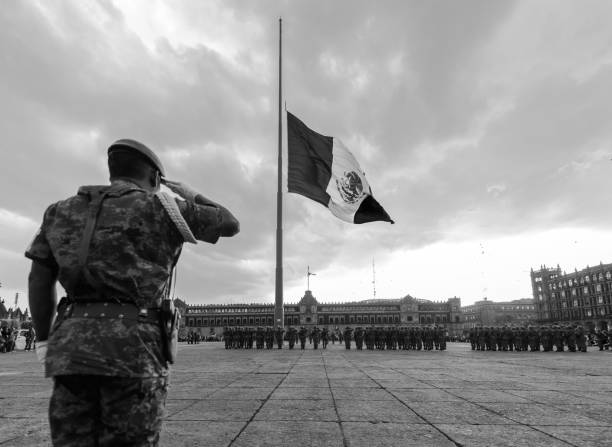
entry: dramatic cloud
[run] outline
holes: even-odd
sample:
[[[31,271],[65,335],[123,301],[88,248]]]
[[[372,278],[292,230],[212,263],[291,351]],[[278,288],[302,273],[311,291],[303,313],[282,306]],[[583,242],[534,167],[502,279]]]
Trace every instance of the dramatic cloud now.
[[[364,167],[376,197],[398,223],[351,226],[337,220],[323,207],[294,194],[284,194],[285,300],[294,302],[304,293],[307,264],[317,273],[310,284],[316,297],[325,301],[372,297],[372,262],[375,258],[377,297],[415,296],[432,299],[460,296],[465,304],[481,298],[512,299],[531,295],[528,270],[546,262],[569,270],[612,260],[609,229],[612,222],[604,193],[612,188],[612,126],[612,30],[608,24],[612,6],[606,1],[591,1],[588,8],[571,1],[429,1],[243,2],[239,1],[175,2],[158,0],[53,2],[9,0],[0,11],[0,130],[3,136],[0,214],[0,294],[11,302],[15,292],[25,293],[28,263],[22,255],[49,204],[75,193],[79,185],[106,183],[106,147],[117,138],[132,137],[152,145],[166,165],[169,178],[181,180],[230,208],[242,222],[240,235],[213,245],[186,246],[178,270],[177,293],[189,302],[273,301],[275,268],[278,47],[278,17],[283,16],[283,88],[286,107],[316,131],[341,138]]]

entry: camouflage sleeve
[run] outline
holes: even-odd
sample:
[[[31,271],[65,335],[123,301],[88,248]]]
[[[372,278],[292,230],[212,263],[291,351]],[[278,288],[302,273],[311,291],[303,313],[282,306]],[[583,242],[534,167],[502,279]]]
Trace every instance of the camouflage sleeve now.
[[[55,214],[56,204],[53,204],[47,208],[44,214],[43,222],[26,251],[25,256],[32,260],[43,264],[51,268],[55,269],[57,268],[57,264],[46,236],[46,232]]]
[[[214,244],[216,243],[220,236],[221,226],[223,222],[222,216],[218,208],[211,206],[206,206],[193,203],[194,202],[180,200],[176,199],[182,215],[189,226],[196,239]]]

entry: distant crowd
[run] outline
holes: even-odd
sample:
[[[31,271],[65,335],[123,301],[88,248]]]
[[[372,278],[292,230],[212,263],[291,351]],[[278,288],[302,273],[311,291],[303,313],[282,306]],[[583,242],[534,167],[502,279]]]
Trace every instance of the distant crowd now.
[[[25,338],[25,345],[24,349],[28,351],[34,349],[35,349],[35,332],[33,327],[26,329],[19,330],[17,327],[11,326],[2,326],[0,329],[0,353],[5,353],[13,351],[17,348],[17,340],[21,332]]]

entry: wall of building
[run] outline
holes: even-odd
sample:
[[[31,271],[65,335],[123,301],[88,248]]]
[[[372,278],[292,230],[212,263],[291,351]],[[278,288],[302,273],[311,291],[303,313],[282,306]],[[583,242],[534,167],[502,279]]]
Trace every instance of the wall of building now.
[[[543,323],[560,322],[574,322],[584,324],[591,327],[612,327],[612,264],[601,264],[594,267],[588,267],[582,270],[569,273],[562,272],[560,267],[551,268],[543,266],[538,270],[531,272],[532,289],[539,321]]]

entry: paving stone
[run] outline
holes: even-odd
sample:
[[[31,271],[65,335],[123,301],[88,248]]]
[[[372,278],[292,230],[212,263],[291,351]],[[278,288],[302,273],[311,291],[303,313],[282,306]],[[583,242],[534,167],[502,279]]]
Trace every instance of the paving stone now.
[[[550,405],[556,405],[579,404],[584,402],[583,398],[565,392],[553,391],[544,391],[542,390],[534,391],[512,390],[512,394],[534,402]]]
[[[49,428],[46,415],[43,417],[19,418],[0,418],[0,443],[3,447],[7,445],[16,446],[50,445],[50,441]]]
[[[462,401],[457,402],[417,402],[409,404],[410,408],[417,414],[431,424],[441,424],[445,423],[456,424],[510,424],[514,422],[485,409],[484,409],[473,403]]]
[[[386,390],[378,388],[366,388],[344,387],[333,387],[332,392],[335,399],[370,400],[383,401],[394,400],[394,397]]]
[[[338,420],[334,407],[333,402],[330,398],[329,400],[268,400],[259,411],[254,420],[261,421],[325,421],[334,422]]]
[[[532,403],[482,403],[481,405],[518,423],[530,425],[578,425],[587,426],[600,425],[600,422],[584,416],[578,415],[562,409],[548,405]]]
[[[238,435],[245,424],[244,422],[210,422],[190,421],[186,422],[182,421],[165,421],[162,428],[162,432],[160,438],[160,445],[166,447],[190,447],[194,446],[211,447],[226,447]]]
[[[49,402],[49,398],[4,398],[0,400],[0,417],[7,418],[15,418],[44,417],[48,415]]]
[[[355,380],[341,379],[330,379],[329,384],[332,388],[341,387],[367,388],[381,388],[377,383],[370,379],[359,379]]]
[[[583,416],[610,426],[612,427],[612,412],[609,404],[568,404],[570,405],[562,404],[559,408],[572,414]]]
[[[244,401],[234,400],[230,401],[226,400],[212,400],[206,399],[200,401],[186,409],[173,414],[168,420],[177,420],[192,421],[196,420],[203,421],[248,421],[262,405],[263,402],[259,400],[242,400]]]
[[[612,445],[612,427],[608,426],[585,427],[583,426],[543,426],[535,425],[534,428],[577,446],[584,447],[608,447]]]
[[[332,394],[330,388],[316,387],[311,388],[299,387],[286,387],[281,385],[281,386],[277,388],[270,398],[271,400],[280,399],[294,399],[298,400],[319,399],[332,400]]]
[[[336,400],[336,405],[341,421],[393,422],[402,422],[414,424],[425,422],[403,404],[397,401],[369,401],[347,400]]]
[[[343,422],[342,424],[347,441],[348,447],[405,447],[409,446],[428,447],[437,447],[454,446],[456,445],[447,438],[432,426],[424,424],[394,423],[383,423]]]
[[[436,427],[446,434],[450,438],[464,447],[488,447],[492,446],[499,447],[534,446],[561,447],[571,445],[563,441],[554,438],[546,434],[529,427],[522,425],[515,424],[509,425],[460,425],[436,424]]]
[[[428,388],[426,389],[398,389],[390,390],[393,395],[398,399],[409,405],[414,402],[445,402],[460,401],[461,399],[450,392],[445,390],[433,388]]]
[[[343,447],[343,438],[341,433],[339,424],[335,422],[320,422],[308,421],[300,422],[296,421],[286,422],[275,422],[253,421],[246,428],[231,447],[285,447],[289,446],[294,447]]]
[[[251,388],[235,387],[225,387],[227,388],[220,389],[208,396],[209,399],[222,400],[226,399],[229,400],[243,400],[245,399],[250,400],[252,399],[263,400],[269,397],[274,390],[274,388],[268,387],[255,387]]]
[[[527,403],[530,401],[526,398],[522,397],[517,393],[531,393],[524,391],[507,391],[492,390],[470,389],[460,390],[462,389],[453,389],[448,391],[459,398],[472,402],[518,402]]]

